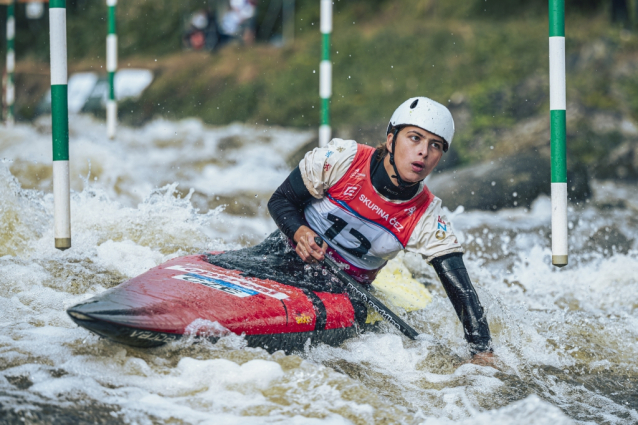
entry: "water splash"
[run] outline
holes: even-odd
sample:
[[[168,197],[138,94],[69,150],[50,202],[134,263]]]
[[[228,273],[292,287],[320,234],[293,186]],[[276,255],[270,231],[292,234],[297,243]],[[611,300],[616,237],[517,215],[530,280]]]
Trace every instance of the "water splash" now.
[[[75,326],[64,313],[65,308],[113,286],[175,256],[252,245],[276,228],[266,213],[265,202],[288,171],[283,158],[310,141],[311,133],[240,125],[212,129],[195,120],[172,122],[159,120],[139,129],[123,128],[116,143],[105,140],[102,124],[84,116],[71,122],[73,249],[61,252],[53,248],[49,128],[42,122],[0,132],[0,156],[11,159],[0,162],[0,380],[1,414],[9,423],[59,421],[151,423],[261,423],[336,424],[355,423],[450,424],[638,423],[638,323],[635,291],[638,257],[635,187],[611,182],[594,183],[595,197],[587,204],[570,206],[570,265],[561,270],[551,266],[548,198],[538,198],[529,209],[451,213],[456,232],[466,248],[466,263],[489,318],[500,370],[467,364],[468,352],[459,322],[432,269],[417,258],[406,255],[404,261],[434,295],[434,301],[423,311],[401,314],[423,335],[416,341],[405,340],[391,327],[381,325],[382,333],[364,334],[338,347],[318,346],[292,356],[245,347],[241,336],[225,335],[215,344],[188,338],[158,349],[135,349],[105,341]]]

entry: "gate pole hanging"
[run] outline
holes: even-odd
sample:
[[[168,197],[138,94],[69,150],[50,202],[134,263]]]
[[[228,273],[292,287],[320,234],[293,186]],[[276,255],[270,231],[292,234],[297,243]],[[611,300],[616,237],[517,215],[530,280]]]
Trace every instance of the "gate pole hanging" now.
[[[64,250],[71,247],[70,204],[69,149],[68,110],[67,67],[66,7],[66,0],[50,0],[49,6],[50,34],[51,101],[52,119],[53,167],[54,213],[55,228],[54,229],[55,245],[57,249]]]
[[[295,10],[295,0],[283,0],[282,7],[282,33],[284,44],[288,45],[293,43],[294,39],[294,32],[295,20],[294,16]]]
[[[550,72],[550,117],[551,139],[551,170],[552,236],[552,262],[554,266],[562,267],[568,264],[567,200],[566,145],[566,87],[565,64],[565,7],[564,0],[549,0],[549,40]]]
[[[107,65],[106,65],[109,83],[109,95],[106,107],[107,137],[112,140],[116,135],[117,118],[117,105],[115,97],[115,90],[114,83],[115,73],[117,69],[117,46],[116,23],[116,8],[117,0],[106,0],[108,11],[108,31],[106,41],[107,52],[106,53]]]
[[[7,9],[6,34],[7,42],[7,52],[6,63],[7,77],[5,90],[6,90],[5,98],[7,109],[6,124],[8,128],[14,125],[14,109],[15,91],[14,80],[15,58],[14,44],[15,30],[15,0],[11,0],[11,1]]]
[[[321,110],[321,124],[319,128],[319,146],[322,147],[328,144],[331,138],[330,116],[329,111],[329,104],[331,95],[332,75],[332,65],[330,61],[330,34],[332,31],[332,0],[321,0],[320,29],[322,36],[322,59],[320,63],[320,86]]]

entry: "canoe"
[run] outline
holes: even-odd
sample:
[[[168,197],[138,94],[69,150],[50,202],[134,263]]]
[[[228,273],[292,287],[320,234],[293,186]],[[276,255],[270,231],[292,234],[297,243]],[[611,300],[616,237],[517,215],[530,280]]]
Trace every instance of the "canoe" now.
[[[207,254],[175,258],[117,286],[68,309],[67,313],[75,323],[101,336],[117,342],[136,347],[155,347],[178,339],[185,335],[193,335],[215,340],[232,332],[245,337],[248,346],[264,348],[272,352],[279,350],[287,352],[302,350],[307,343],[337,345],[354,336],[365,326],[365,321],[374,322],[375,317],[357,314],[349,297],[345,294],[312,291],[287,285],[271,280],[243,276],[239,270],[230,270],[208,263]],[[427,290],[415,281],[410,282],[411,276],[402,269],[391,265],[379,275],[377,287],[397,304],[407,310],[422,309],[429,301]]]

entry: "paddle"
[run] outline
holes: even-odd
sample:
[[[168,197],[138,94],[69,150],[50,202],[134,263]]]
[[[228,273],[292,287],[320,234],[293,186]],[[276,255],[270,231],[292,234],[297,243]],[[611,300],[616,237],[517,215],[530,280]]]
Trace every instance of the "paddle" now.
[[[331,259],[327,256],[324,256],[323,263],[327,265],[332,271],[344,284],[349,295],[359,298],[381,315],[387,321],[397,328],[407,337],[414,340],[419,334],[410,326],[395,314],[375,297],[359,283],[346,273]],[[314,241],[321,247],[324,241],[321,237],[317,236]]]

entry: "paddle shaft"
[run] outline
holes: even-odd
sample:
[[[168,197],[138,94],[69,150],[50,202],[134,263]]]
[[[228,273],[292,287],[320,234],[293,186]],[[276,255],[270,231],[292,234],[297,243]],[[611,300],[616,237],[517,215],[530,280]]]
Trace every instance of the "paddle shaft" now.
[[[382,316],[384,319],[394,326],[409,338],[414,340],[419,335],[414,329],[395,314],[375,297],[359,283],[341,269],[338,264],[327,256],[324,256],[323,263],[327,265],[332,271],[344,284],[350,296],[354,296],[360,299]],[[314,241],[321,247],[323,244],[323,239],[317,236]]]

